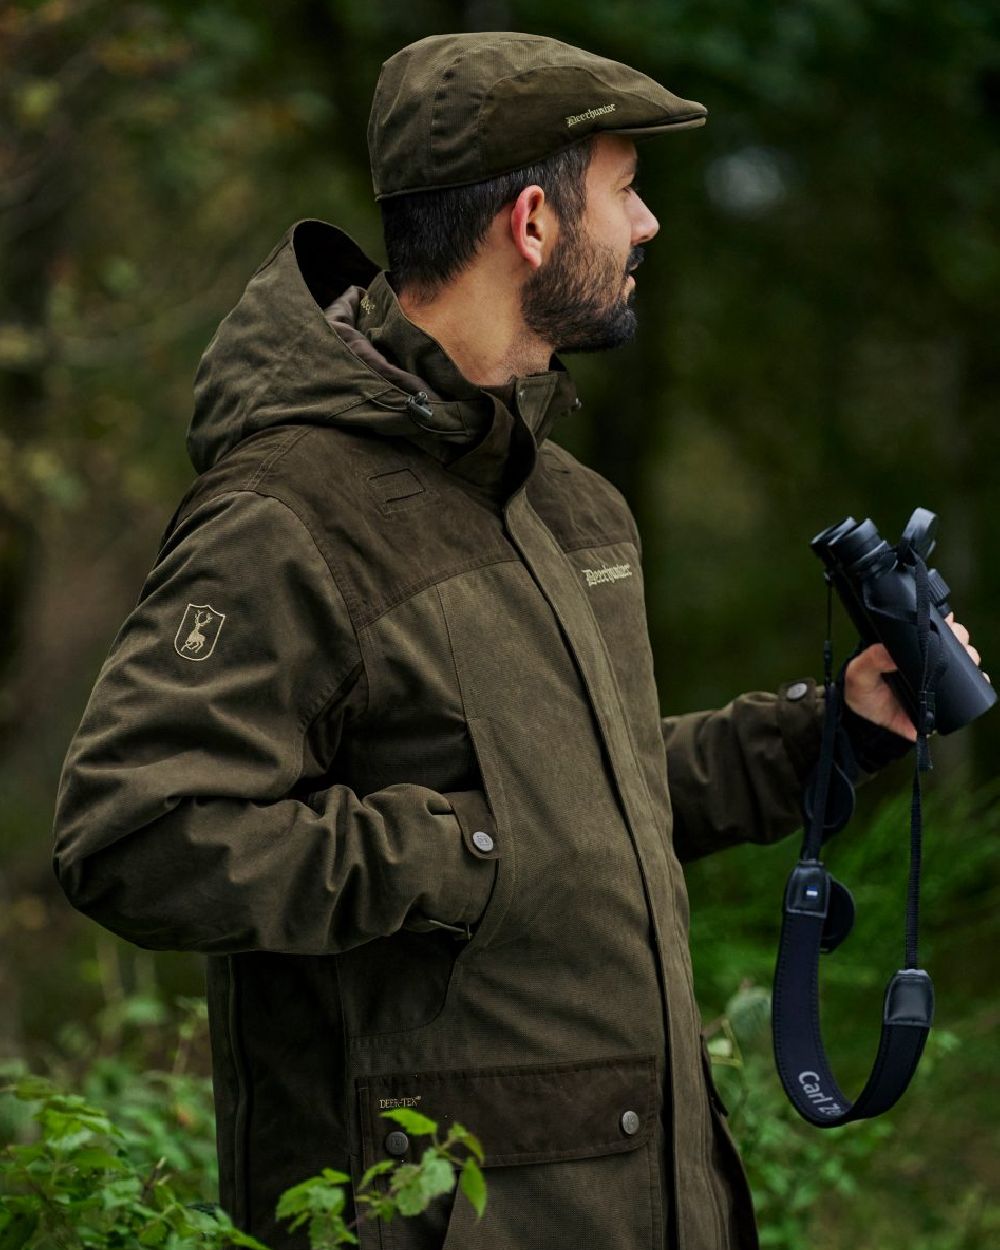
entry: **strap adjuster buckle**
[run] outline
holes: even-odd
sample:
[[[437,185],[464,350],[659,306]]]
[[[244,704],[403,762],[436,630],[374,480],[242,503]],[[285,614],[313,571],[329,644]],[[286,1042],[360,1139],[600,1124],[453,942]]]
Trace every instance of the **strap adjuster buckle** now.
[[[789,876],[785,891],[784,910],[786,914],[802,914],[826,918],[830,894],[829,884],[830,880],[828,872],[820,862],[816,861],[809,862],[800,860]]]

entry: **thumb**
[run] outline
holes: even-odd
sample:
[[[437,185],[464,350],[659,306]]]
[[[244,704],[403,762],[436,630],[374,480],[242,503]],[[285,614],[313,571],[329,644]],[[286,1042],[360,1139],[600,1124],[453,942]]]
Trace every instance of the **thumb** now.
[[[873,673],[883,673],[896,671],[898,667],[892,658],[886,647],[882,644],[874,644],[864,650],[861,656]]]

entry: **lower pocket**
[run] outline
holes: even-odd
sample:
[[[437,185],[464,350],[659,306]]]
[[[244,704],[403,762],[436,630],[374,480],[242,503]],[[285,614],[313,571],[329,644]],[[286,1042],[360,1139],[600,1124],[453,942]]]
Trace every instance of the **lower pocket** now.
[[[665,1245],[658,1159],[654,1139],[649,1139],[630,1153],[526,1166],[487,1169],[488,1204],[481,1221],[462,1194],[455,1199],[444,1242],[436,1245],[441,1250],[610,1250],[662,1250]],[[393,1247],[410,1249],[411,1242],[393,1243]]]
[[[380,1238],[366,1237],[365,1244],[387,1250],[581,1250],[584,1246],[612,1250],[662,1250],[664,1239],[659,1124],[661,1108],[657,1067],[653,1055],[582,1062],[371,1076],[357,1079],[364,1167],[388,1157],[384,1140],[396,1126],[378,1113],[387,1105],[409,1105],[438,1122],[442,1134],[456,1120],[478,1136],[484,1147],[487,1206],[481,1221],[463,1194],[450,1195],[427,1216],[395,1219],[379,1226]],[[425,1141],[416,1138],[404,1158],[418,1160]]]

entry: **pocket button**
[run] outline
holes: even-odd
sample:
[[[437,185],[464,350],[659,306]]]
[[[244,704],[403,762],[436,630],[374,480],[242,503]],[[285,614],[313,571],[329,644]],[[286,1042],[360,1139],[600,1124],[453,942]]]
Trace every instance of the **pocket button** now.
[[[397,1157],[402,1157],[407,1153],[409,1146],[408,1136],[404,1132],[396,1130],[389,1133],[385,1139],[384,1146],[387,1153],[392,1156]]]
[[[635,1135],[640,1129],[641,1123],[639,1115],[633,1110],[626,1110],[622,1115],[620,1121],[621,1128],[626,1135],[631,1136]]]
[[[492,851],[494,847],[494,840],[489,833],[482,830],[478,830],[472,833],[472,840],[477,849],[485,853]]]

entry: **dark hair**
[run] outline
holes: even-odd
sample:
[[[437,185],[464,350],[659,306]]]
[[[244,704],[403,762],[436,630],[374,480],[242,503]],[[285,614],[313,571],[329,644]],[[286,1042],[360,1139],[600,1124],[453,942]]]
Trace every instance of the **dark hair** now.
[[[413,287],[428,297],[469,264],[483,242],[495,216],[505,204],[512,203],[526,186],[539,184],[565,228],[572,230],[586,207],[586,176],[593,146],[591,137],[556,153],[542,161],[490,179],[463,186],[423,192],[411,192],[379,201],[389,268],[396,291]]]

